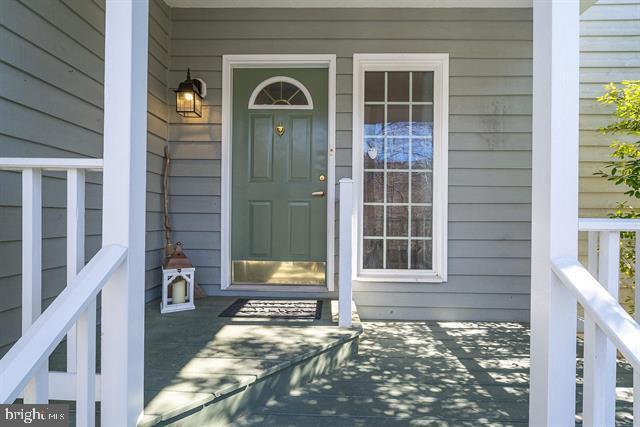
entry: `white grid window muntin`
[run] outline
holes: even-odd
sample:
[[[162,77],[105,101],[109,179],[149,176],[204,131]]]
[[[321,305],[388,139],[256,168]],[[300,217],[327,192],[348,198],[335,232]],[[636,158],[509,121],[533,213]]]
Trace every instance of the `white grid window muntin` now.
[[[431,236],[427,235],[413,236],[412,208],[419,206],[432,208],[432,202],[418,203],[412,201],[412,192],[413,172],[431,174],[433,169],[412,169],[413,159],[413,141],[432,140],[432,134],[413,134],[413,105],[433,105],[433,101],[413,103],[413,91],[414,73],[410,71],[406,72],[409,81],[403,83],[408,85],[408,101],[389,101],[389,72],[369,71],[375,73],[381,73],[384,77],[384,101],[366,101],[366,94],[364,106],[373,105],[383,107],[382,134],[367,135],[367,120],[363,120],[362,126],[364,130],[364,156],[366,151],[368,140],[382,140],[383,146],[382,154],[384,165],[383,169],[364,169],[365,176],[370,173],[381,172],[383,177],[383,202],[363,202],[363,206],[382,206],[382,235],[368,236],[363,234],[363,239],[380,241],[382,245],[381,249],[382,255],[381,266],[366,265],[368,258],[363,244],[363,269],[392,269],[392,263],[388,261],[389,241],[407,242],[406,249],[401,248],[400,251],[406,252],[406,262],[396,263],[397,269],[414,269],[431,270],[416,263],[412,263],[414,242],[422,242],[431,247]],[[405,106],[408,113],[406,129],[406,134],[389,136],[390,120],[388,110],[389,105]],[[407,174],[406,185],[406,195],[409,201],[402,203],[389,201],[388,189],[390,184],[389,174],[403,174]],[[408,150],[405,163],[399,168],[389,168],[388,163],[391,152],[390,141],[398,139],[407,142]],[[406,207],[406,231],[403,231],[402,236],[389,234],[389,221],[393,207]],[[432,262],[432,255],[428,254],[424,263],[429,266]],[[363,229],[366,225],[366,219],[363,214]],[[365,95],[367,90],[366,71],[365,76]]]
[[[446,213],[447,165],[448,55],[444,54],[356,54],[354,58],[353,178],[356,184],[354,199],[358,211],[357,220],[358,238],[354,245],[357,263],[354,275],[357,280],[386,281],[404,281],[439,282],[446,281]],[[426,101],[413,101],[413,72],[433,72],[433,99]],[[389,73],[398,72],[409,73],[409,99],[405,101],[389,101]],[[408,129],[401,135],[388,133],[388,106],[408,106]],[[428,134],[415,135],[412,129],[414,106],[432,106],[432,126]],[[365,100],[365,72],[384,73],[384,98],[373,101]],[[388,199],[388,175],[408,173],[406,181],[408,200],[400,203]],[[412,201],[412,173],[431,174],[431,200]],[[406,165],[400,170],[397,164],[391,169],[387,163],[389,159],[387,148],[389,140],[407,140],[408,152],[401,152],[407,157]],[[413,140],[428,140],[432,150],[431,164],[426,167],[414,167],[413,150]],[[430,234],[413,234],[412,210],[416,208],[431,208]],[[364,261],[365,245],[374,241],[382,242],[382,265],[377,268],[367,268]],[[412,265],[412,242],[422,242],[431,246],[430,267]],[[389,207],[405,207],[406,220],[400,228],[406,235],[389,234],[387,221],[390,217]],[[383,106],[383,125],[368,133],[365,124],[365,111],[367,106]],[[365,174],[378,173],[382,178],[380,200],[364,200],[370,192],[365,193]],[[395,245],[399,242],[407,242],[398,250],[407,252],[404,259],[408,265],[392,269],[387,260],[389,241]],[[382,208],[382,225],[374,227],[376,232],[364,233],[364,211],[373,207]],[[382,161],[372,167],[364,165],[369,140],[382,141]],[[379,223],[379,212],[372,218]],[[394,175],[395,179],[401,175]]]

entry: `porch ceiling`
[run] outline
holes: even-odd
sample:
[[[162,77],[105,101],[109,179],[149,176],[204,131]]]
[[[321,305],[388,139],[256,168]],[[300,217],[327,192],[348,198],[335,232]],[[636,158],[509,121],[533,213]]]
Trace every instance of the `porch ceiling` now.
[[[346,0],[228,0],[164,0],[169,7],[192,8],[319,8],[527,8],[532,7],[532,0]]]
[[[169,7],[176,8],[528,8],[532,7],[533,0],[346,0],[223,0],[164,0]],[[597,2],[597,0],[580,0],[580,9],[581,13]]]

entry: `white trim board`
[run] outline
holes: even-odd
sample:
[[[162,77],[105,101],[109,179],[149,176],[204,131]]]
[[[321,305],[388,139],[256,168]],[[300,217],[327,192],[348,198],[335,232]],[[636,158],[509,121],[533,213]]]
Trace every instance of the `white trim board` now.
[[[353,202],[356,214],[356,230],[352,248],[354,256],[352,269],[354,280],[385,282],[423,282],[438,283],[447,281],[448,173],[448,106],[449,54],[445,53],[421,54],[353,54],[353,70],[352,177],[354,181]],[[363,230],[363,157],[364,85],[364,71],[434,71],[434,103],[433,161],[433,198],[432,269],[423,271],[417,270],[386,270],[382,269],[364,270],[362,252]]]
[[[169,7],[182,8],[532,8],[532,0],[346,0],[226,0],[164,0]]]
[[[231,283],[231,163],[233,77],[233,70],[237,68],[328,68],[328,117],[327,130],[328,134],[327,179],[327,238],[326,279],[328,291],[334,291],[335,201],[335,149],[336,119],[336,55],[330,54],[301,54],[283,55],[261,54],[257,55],[223,55],[222,74],[222,126],[221,193],[221,290],[228,289]],[[255,285],[255,290],[267,291],[272,289],[267,285]],[[243,285],[245,290],[247,285]]]

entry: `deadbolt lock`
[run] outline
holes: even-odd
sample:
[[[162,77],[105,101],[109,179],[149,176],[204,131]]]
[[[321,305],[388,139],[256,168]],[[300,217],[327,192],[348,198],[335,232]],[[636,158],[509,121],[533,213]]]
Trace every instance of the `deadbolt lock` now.
[[[324,174],[321,174],[319,177],[319,181],[324,182],[326,178]]]

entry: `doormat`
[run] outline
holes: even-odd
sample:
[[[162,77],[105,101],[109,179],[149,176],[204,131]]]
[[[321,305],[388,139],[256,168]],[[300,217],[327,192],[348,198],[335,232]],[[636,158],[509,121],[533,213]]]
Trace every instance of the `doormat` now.
[[[238,299],[222,312],[219,317],[269,318],[284,319],[321,319],[323,302],[319,300],[269,300],[247,299]]]

